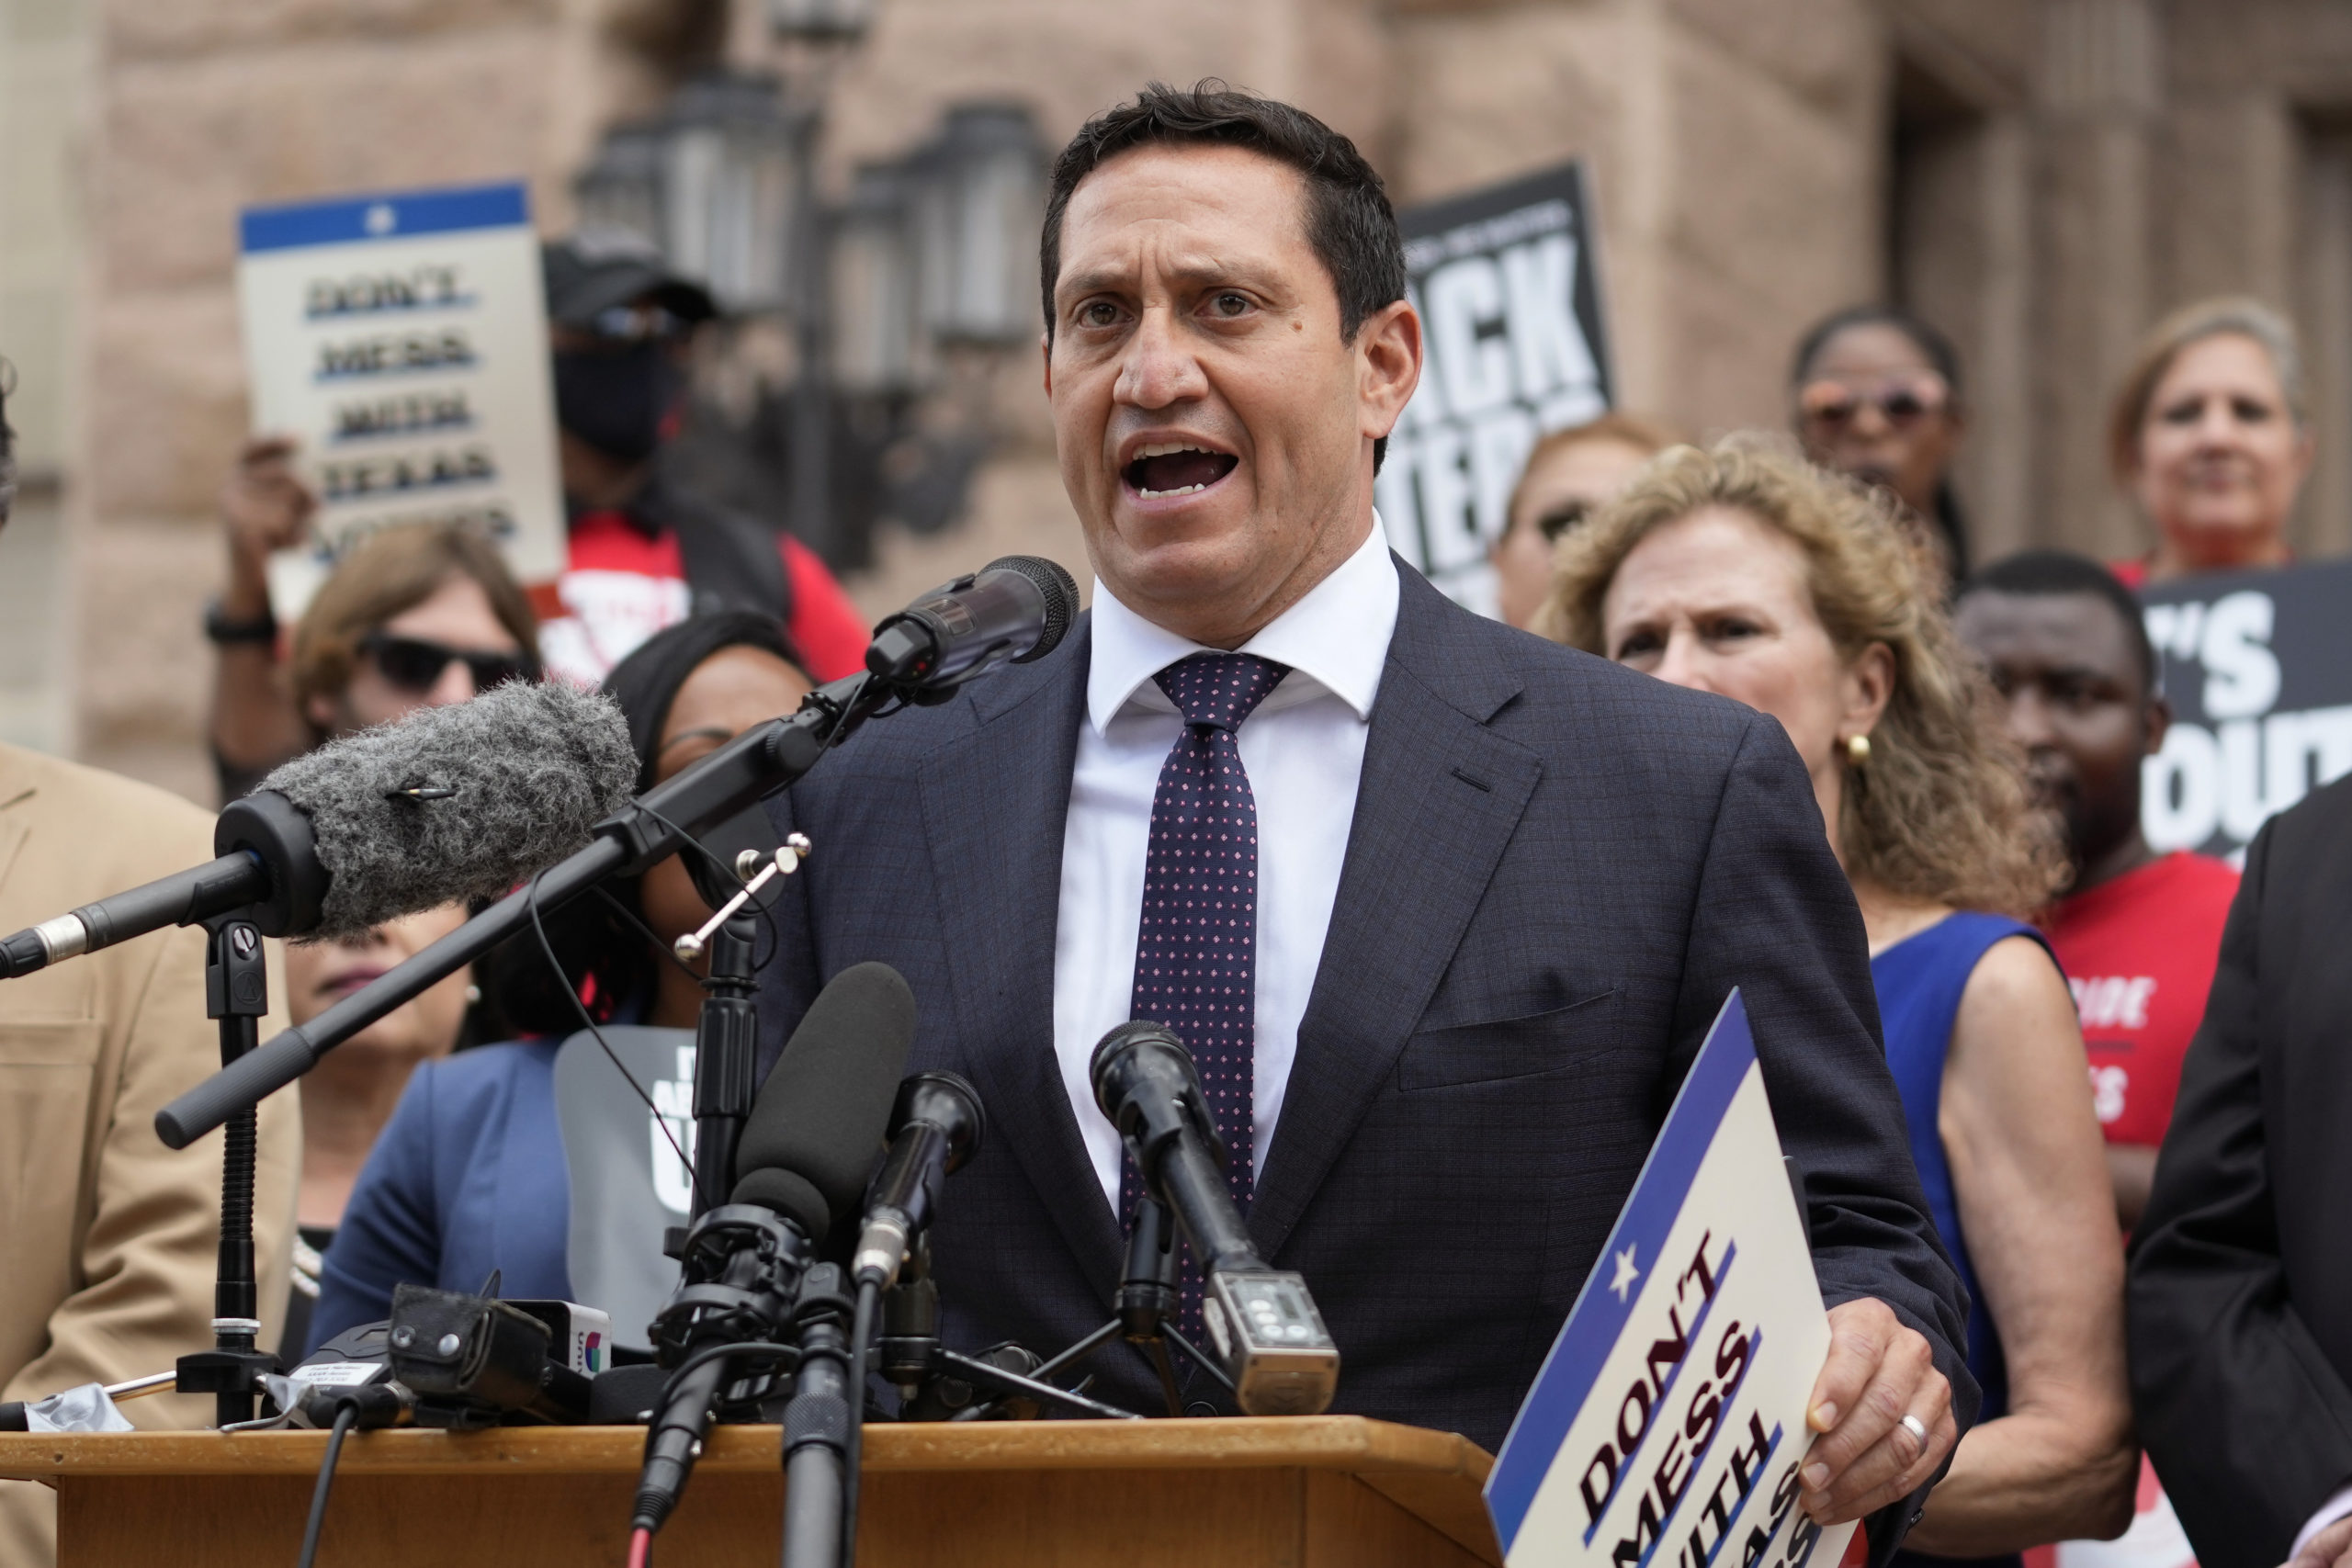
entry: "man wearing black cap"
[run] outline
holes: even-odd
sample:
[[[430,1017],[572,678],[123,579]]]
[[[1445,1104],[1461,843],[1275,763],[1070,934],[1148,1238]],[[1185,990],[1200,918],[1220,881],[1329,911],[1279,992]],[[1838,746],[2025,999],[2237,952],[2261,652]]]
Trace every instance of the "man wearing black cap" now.
[[[659,452],[681,422],[686,350],[695,328],[718,313],[707,291],[667,270],[654,248],[625,231],[589,231],[547,244],[543,256],[569,541],[568,567],[551,590],[534,592],[543,660],[548,669],[591,685],[650,635],[696,612],[731,607],[772,615],[784,624],[816,679],[834,679],[861,667],[867,627],[824,565],[795,538],[687,491],[663,475]],[[207,632],[225,651],[216,692],[214,746],[242,777],[267,771],[306,730],[270,660],[238,652],[248,645],[274,649],[278,637],[263,565],[271,552],[300,542],[317,500],[294,474],[291,442],[265,436],[247,443],[222,496],[231,552],[230,588],[207,619]]]
[[[797,541],[687,492],[662,474],[657,453],[676,427],[684,384],[684,355],[694,329],[718,312],[705,289],[667,271],[655,249],[624,231],[586,231],[544,248],[562,478],[570,514],[571,558],[540,635],[547,663],[560,672],[595,681],[646,637],[699,609],[741,608],[773,614],[786,624],[812,672],[821,681],[848,673],[862,663],[866,628],[821,563]]]

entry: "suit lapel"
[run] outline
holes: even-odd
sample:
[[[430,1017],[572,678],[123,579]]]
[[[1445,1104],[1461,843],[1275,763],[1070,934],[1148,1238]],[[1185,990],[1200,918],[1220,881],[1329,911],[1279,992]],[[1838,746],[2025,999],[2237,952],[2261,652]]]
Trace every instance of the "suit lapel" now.
[[[1535,753],[1486,727],[1521,688],[1516,677],[1495,666],[1492,645],[1464,634],[1463,615],[1417,574],[1401,567],[1402,589],[1397,623],[1371,721],[1354,818],[1338,893],[1272,1148],[1248,1220],[1262,1255],[1272,1259],[1379,1091],[1453,956],[1543,771]]]
[[[922,767],[922,800],[964,1058],[988,1109],[991,1146],[1018,1159],[1079,1261],[1107,1303],[1114,1291],[1121,1242],[1116,1223],[1083,1146],[1055,1052],[1052,1006],[1063,840],[1091,650],[1091,622],[1081,622],[1064,652],[1035,668],[1004,671],[972,687],[973,728],[931,754]]]

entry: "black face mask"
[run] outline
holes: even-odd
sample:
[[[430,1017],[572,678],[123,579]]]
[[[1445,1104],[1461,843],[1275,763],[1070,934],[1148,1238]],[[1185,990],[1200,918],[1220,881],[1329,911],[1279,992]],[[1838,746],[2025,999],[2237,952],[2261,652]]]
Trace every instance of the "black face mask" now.
[[[553,354],[556,412],[560,427],[595,449],[624,463],[636,464],[650,457],[660,443],[662,426],[681,393],[682,376],[663,344],[648,343],[601,350],[563,350]]]

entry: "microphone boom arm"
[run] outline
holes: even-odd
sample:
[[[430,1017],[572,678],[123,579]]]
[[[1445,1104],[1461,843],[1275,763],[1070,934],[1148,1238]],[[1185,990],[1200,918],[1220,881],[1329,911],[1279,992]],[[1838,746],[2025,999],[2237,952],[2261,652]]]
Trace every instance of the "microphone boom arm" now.
[[[166,1146],[179,1150],[306,1073],[322,1055],[527,926],[535,898],[541,911],[558,908],[609,876],[638,873],[682,849],[684,837],[706,829],[799,778],[897,694],[888,687],[860,672],[810,692],[797,714],[756,726],[594,827],[594,840],[452,932],[434,942],[302,1025],[289,1028],[160,1109],[155,1115],[156,1131]]]

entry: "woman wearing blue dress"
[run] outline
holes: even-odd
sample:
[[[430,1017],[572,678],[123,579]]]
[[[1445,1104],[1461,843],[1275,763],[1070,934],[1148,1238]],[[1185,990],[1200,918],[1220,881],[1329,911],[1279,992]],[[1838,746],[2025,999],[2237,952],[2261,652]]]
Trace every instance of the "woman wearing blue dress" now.
[[[1887,1051],[1930,1211],[1972,1299],[1967,1359],[1985,1398],[1901,1557],[2016,1562],[2020,1550],[2052,1540],[2118,1535],[2131,1521],[2136,1468],[2122,1348],[2122,1259],[2076,1017],[2063,973],[2026,918],[2050,899],[2065,874],[2052,828],[2030,809],[2019,765],[1986,714],[1984,682],[1961,652],[1943,609],[1943,578],[1926,536],[1883,499],[1759,446],[1738,443],[1662,454],[1607,508],[1563,543],[1544,629],[1565,641],[1678,683],[1734,697],[1778,718],[1810,771],[1828,838],[1851,882],[1869,942]]]

